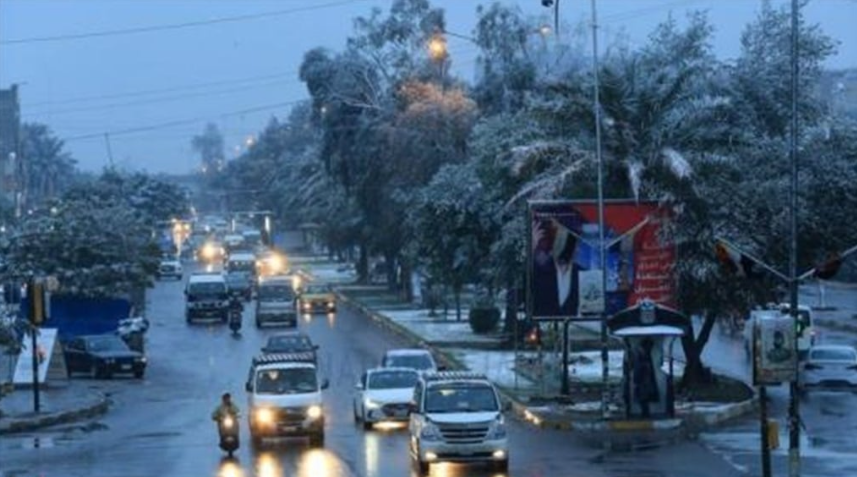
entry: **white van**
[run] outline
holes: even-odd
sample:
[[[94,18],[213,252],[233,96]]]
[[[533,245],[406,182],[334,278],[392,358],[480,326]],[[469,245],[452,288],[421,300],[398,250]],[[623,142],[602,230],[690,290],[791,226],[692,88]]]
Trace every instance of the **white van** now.
[[[325,410],[323,405],[322,390],[328,388],[328,381],[319,379],[313,353],[290,353],[286,354],[264,354],[253,359],[245,388],[248,393],[249,408],[248,419],[253,446],[261,446],[264,438],[295,436],[307,436],[311,446],[319,447],[324,445]]]

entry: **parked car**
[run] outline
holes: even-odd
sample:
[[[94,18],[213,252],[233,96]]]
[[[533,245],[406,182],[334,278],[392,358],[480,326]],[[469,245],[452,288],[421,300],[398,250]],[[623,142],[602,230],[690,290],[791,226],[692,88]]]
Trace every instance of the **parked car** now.
[[[162,260],[159,266],[157,274],[159,279],[171,277],[180,280],[183,278],[183,269],[180,261],[172,259],[167,260]]]
[[[143,378],[147,363],[145,356],[138,352],[132,351],[124,341],[118,336],[112,335],[94,335],[80,336],[67,341],[63,348],[68,373],[69,377],[74,373],[86,373],[95,378],[110,378],[116,374],[129,374],[137,378]]]
[[[428,350],[415,348],[413,349],[392,349],[387,351],[383,356],[381,366],[384,367],[400,367],[413,369],[422,372],[436,372],[440,370],[432,355]]]
[[[329,284],[317,284],[309,283],[301,293],[299,298],[300,308],[303,313],[322,312],[335,312],[336,308],[336,298]]]
[[[353,400],[353,409],[355,422],[362,423],[364,429],[369,430],[376,422],[399,421],[406,422],[409,417],[409,403],[413,398],[414,388],[419,378],[419,374],[415,369],[387,367],[370,369],[364,372],[356,386],[356,390]]]
[[[801,364],[799,382],[802,388],[819,387],[829,388],[838,387],[857,387],[857,352],[854,347],[846,345],[817,345],[810,348],[805,361]]]
[[[317,363],[317,351],[319,347],[313,343],[309,336],[301,332],[295,331],[291,332],[280,333],[270,336],[261,351],[265,354],[309,353],[313,355],[313,361]]]

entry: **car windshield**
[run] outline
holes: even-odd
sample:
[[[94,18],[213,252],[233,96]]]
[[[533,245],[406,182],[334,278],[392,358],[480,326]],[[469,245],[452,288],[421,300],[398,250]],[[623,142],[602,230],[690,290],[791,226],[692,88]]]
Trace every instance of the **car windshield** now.
[[[274,336],[269,339],[266,348],[268,352],[292,352],[311,351],[313,347],[312,343],[307,337],[298,335],[285,335],[283,336]]]
[[[226,280],[230,286],[239,285],[245,285],[249,282],[249,277],[247,273],[237,272],[237,273],[233,272],[226,275]]]
[[[292,300],[294,296],[294,292],[291,286],[283,284],[277,285],[264,285],[259,287],[258,292],[258,298],[269,301],[280,300],[285,301]]]
[[[249,272],[255,269],[255,261],[241,261],[229,261],[227,264],[227,270],[230,272],[239,272],[243,271],[245,272]]]
[[[499,411],[499,406],[494,391],[489,385],[440,385],[431,387],[426,391],[425,406],[426,413],[480,412]]]
[[[377,371],[370,374],[368,380],[368,389],[390,389],[411,388],[415,386],[418,379],[418,374],[413,371]]]
[[[813,349],[810,354],[810,360],[829,361],[842,361],[853,362],[857,361],[857,355],[854,350],[849,349],[829,348]]]
[[[104,337],[102,338],[89,339],[88,344],[88,350],[92,352],[104,352],[127,351],[130,350],[121,339],[113,337]]]
[[[434,368],[434,364],[431,358],[427,355],[422,354],[418,355],[414,354],[415,355],[391,355],[386,357],[385,364],[386,367],[398,367],[409,368],[419,370],[429,370]]]
[[[328,292],[328,288],[324,285],[308,285],[305,290],[305,293],[310,294],[323,294]]]
[[[262,370],[257,373],[256,388],[256,394],[294,394],[316,392],[318,389],[315,370],[312,368],[283,368],[285,369]]]
[[[210,282],[208,283],[191,283],[189,286],[189,293],[196,296],[212,296],[225,293],[225,283]]]

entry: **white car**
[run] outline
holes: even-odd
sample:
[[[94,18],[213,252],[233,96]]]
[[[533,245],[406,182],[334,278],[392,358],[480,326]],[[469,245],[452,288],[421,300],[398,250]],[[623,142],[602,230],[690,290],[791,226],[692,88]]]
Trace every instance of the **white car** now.
[[[422,372],[438,372],[439,368],[430,352],[424,349],[415,348],[411,349],[392,349],[387,351],[382,359],[381,367],[400,367],[413,369]]]
[[[183,277],[183,269],[180,261],[176,260],[162,260],[159,266],[157,274],[158,278],[172,277],[180,281]]]
[[[803,388],[816,387],[857,387],[857,352],[852,346],[844,345],[818,345],[810,348],[805,362],[801,364],[799,382]]]
[[[375,423],[387,421],[397,421],[406,422],[409,417],[409,404],[413,398],[414,388],[419,378],[419,374],[415,369],[389,367],[371,369],[364,372],[356,386],[353,404],[355,422],[362,423],[365,430],[371,429]]]

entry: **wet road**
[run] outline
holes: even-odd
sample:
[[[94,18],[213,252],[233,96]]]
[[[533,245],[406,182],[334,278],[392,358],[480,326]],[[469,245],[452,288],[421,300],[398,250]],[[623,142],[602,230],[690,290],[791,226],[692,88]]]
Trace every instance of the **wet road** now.
[[[802,477],[857,476],[857,392],[812,390],[801,398],[800,409],[803,425],[801,436]],[[701,438],[709,448],[722,455],[736,467],[752,475],[761,475],[759,416],[749,416],[718,431],[704,434]],[[715,327],[703,355],[706,362],[718,371],[750,382],[750,372],[741,337],[730,337]],[[787,425],[789,389],[786,385],[767,388],[770,398],[769,415],[779,426],[779,449],[772,451],[772,466],[774,475],[787,475],[789,438]],[[837,306],[835,311],[815,312],[816,319],[841,319],[857,313],[857,294],[853,290],[830,288],[826,294],[826,303]],[[857,334],[832,330],[816,324],[819,343],[857,345]],[[819,300],[816,287],[806,287],[801,290],[801,302],[815,305]]]
[[[318,315],[300,320],[300,326],[320,347],[321,373],[332,382],[324,397],[327,415],[325,449],[309,449],[303,440],[294,440],[256,454],[250,450],[246,420],[242,420],[242,445],[236,463],[222,463],[214,426],[209,417],[221,392],[230,390],[246,414],[244,384],[250,359],[276,329],[259,330],[245,326],[242,337],[234,339],[223,325],[186,325],[183,316],[182,282],[159,282],[149,295],[149,318],[153,321],[148,342],[149,366],[145,380],[93,381],[92,386],[110,393],[114,403],[109,413],[96,420],[27,435],[4,436],[0,445],[0,477],[146,477],[155,476],[195,477],[204,476],[315,477],[352,476],[377,477],[413,475],[407,451],[407,435],[403,429],[365,432],[353,423],[351,409],[352,388],[363,368],[377,364],[385,349],[403,345],[397,338],[377,328],[369,319],[343,308],[335,315]],[[697,442],[633,453],[607,453],[567,432],[538,430],[510,419],[511,458],[509,475],[540,477],[727,477],[741,474]],[[434,465],[430,474],[437,476],[493,475],[478,467]],[[244,324],[253,324],[251,307],[247,307]],[[34,437],[39,437],[39,448],[34,447]]]

